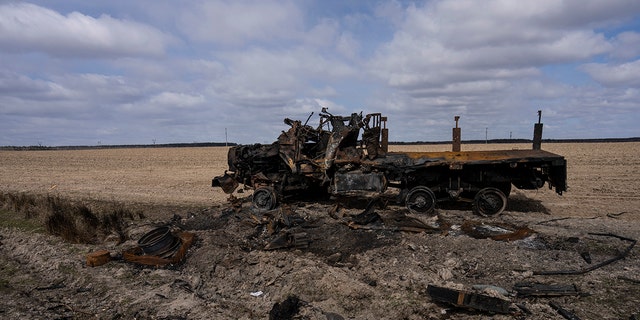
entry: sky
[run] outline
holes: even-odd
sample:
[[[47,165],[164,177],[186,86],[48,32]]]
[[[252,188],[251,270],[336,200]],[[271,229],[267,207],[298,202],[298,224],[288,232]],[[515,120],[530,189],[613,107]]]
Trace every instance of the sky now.
[[[0,1],[0,146],[59,146],[211,142],[272,143],[287,126],[284,117],[305,121],[313,111],[309,123],[316,127],[322,107],[333,114],[370,113],[380,112],[387,116],[390,141],[450,141],[455,116],[459,116],[463,140],[512,138],[531,139],[538,110],[542,110],[543,138],[558,139],[640,137],[640,0],[457,0],[407,1],[310,0],[221,0]]]

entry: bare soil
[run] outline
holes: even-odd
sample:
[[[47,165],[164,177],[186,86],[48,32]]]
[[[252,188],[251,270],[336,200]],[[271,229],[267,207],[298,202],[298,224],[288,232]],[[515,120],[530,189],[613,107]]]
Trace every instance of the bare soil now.
[[[561,196],[545,188],[534,191],[513,190],[506,213],[491,219],[476,217],[465,206],[442,204],[434,217],[406,216],[404,208],[392,204],[375,206],[375,221],[355,229],[347,224],[362,217],[365,201],[340,201],[341,207],[336,211],[337,200],[294,201],[266,214],[251,209],[249,192],[235,196],[244,197],[241,208],[234,210],[223,191],[211,189],[211,177],[222,174],[226,168],[226,148],[105,149],[72,151],[0,151],[0,191],[57,196],[98,208],[116,203],[144,212],[146,218],[129,221],[127,242],[119,243],[109,236],[97,244],[72,244],[41,231],[12,227],[0,227],[0,319],[267,319],[278,312],[281,319],[564,319],[549,303],[560,305],[582,319],[629,319],[640,314],[640,268],[638,248],[634,246],[625,258],[580,275],[537,275],[538,271],[584,269],[620,255],[631,243],[602,233],[640,240],[640,143],[543,144],[544,149],[567,157],[569,191]],[[161,268],[145,267],[117,260],[98,267],[87,267],[86,254],[107,248],[114,256],[136,245],[139,238],[154,227],[167,225],[196,234],[197,239],[181,263]],[[510,291],[506,298],[528,310],[506,315],[459,308],[432,300],[427,291],[428,284],[472,291],[472,285],[495,285]],[[463,226],[479,224],[531,229],[535,233],[521,240],[499,241],[472,237]],[[513,295],[515,285],[521,282],[578,286],[582,295],[526,298]],[[265,247],[284,234],[306,234],[307,246],[265,251]],[[392,147],[397,151],[429,151],[450,150],[450,145]],[[527,145],[463,145],[463,150],[531,148]],[[432,227],[420,232],[397,231],[398,224],[417,221]]]

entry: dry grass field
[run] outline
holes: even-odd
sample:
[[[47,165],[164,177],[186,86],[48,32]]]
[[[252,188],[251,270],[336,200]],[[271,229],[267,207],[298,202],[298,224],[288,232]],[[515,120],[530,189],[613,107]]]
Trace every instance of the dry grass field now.
[[[640,316],[640,261],[637,247],[624,259],[582,275],[558,276],[533,275],[533,270],[574,269],[590,267],[578,253],[590,252],[595,264],[619,254],[628,243],[590,233],[609,233],[640,240],[640,142],[625,143],[543,143],[543,149],[565,156],[568,162],[568,192],[561,196],[545,188],[533,191],[512,190],[510,205],[501,217],[482,221],[531,227],[537,234],[527,241],[502,242],[448,233],[418,233],[349,229],[342,221],[329,218],[330,203],[292,203],[288,208],[310,223],[304,229],[313,241],[307,249],[263,250],[266,239],[264,227],[256,224],[249,202],[230,216],[225,193],[211,188],[211,177],[225,173],[227,147],[66,150],[62,151],[0,151],[0,192],[11,194],[51,195],[93,207],[113,203],[143,211],[146,218],[128,222],[126,243],[117,243],[108,237],[98,244],[72,244],[45,233],[39,227],[27,228],[0,223],[0,318],[11,319],[267,319],[273,306],[293,294],[303,301],[293,319],[543,319],[563,319],[548,303],[558,303],[584,319],[627,319]],[[474,284],[492,284],[511,290],[514,284],[522,281],[549,284],[576,284],[584,294],[579,296],[529,298],[509,297],[532,313],[513,316],[462,310],[431,301],[425,290],[428,283],[468,289]],[[115,261],[93,269],[83,262],[87,253],[106,248],[116,255],[153,227],[168,223],[176,213],[182,218],[175,226],[195,233],[198,240],[182,264],[163,269],[147,268]],[[440,207],[437,218],[454,226],[479,219],[468,210]],[[463,144],[462,150],[529,149],[530,144]],[[392,151],[450,151],[451,145],[419,145],[413,146],[391,146]],[[360,208],[345,208],[344,218],[361,213]],[[401,207],[380,208],[380,215],[391,215]],[[0,209],[5,220],[14,219],[9,211]]]

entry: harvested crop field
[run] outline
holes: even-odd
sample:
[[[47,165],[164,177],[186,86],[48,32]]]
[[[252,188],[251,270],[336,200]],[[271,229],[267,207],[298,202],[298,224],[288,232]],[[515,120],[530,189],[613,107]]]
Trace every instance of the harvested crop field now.
[[[232,207],[224,193],[211,189],[211,177],[225,173],[227,148],[156,148],[29,151],[0,151],[0,191],[4,205],[0,215],[0,317],[8,319],[269,319],[548,319],[564,319],[552,306],[561,306],[581,319],[627,319],[640,316],[640,255],[630,240],[640,238],[640,143],[544,143],[542,149],[565,156],[568,162],[568,192],[560,196],[545,187],[535,191],[512,190],[508,209],[498,218],[479,218],[462,206],[443,205],[437,209],[437,217],[410,217],[434,228],[414,233],[386,227],[397,221],[404,208],[394,205],[375,207],[383,222],[370,228],[354,228],[348,224],[363,211],[362,203],[345,203],[338,210],[332,201],[290,203],[269,214],[254,212],[248,199],[241,199],[241,207]],[[106,248],[114,257],[137,244],[137,240],[152,228],[165,225],[195,234],[196,239],[181,263],[160,268],[146,267],[118,260],[94,268],[86,265],[87,254]],[[88,243],[72,243],[46,231],[47,214],[33,208],[54,198],[99,214],[117,208],[133,214],[122,215],[122,230],[103,229]],[[429,284],[471,291],[473,285],[494,285],[510,291],[505,298],[520,306],[515,314],[502,315],[475,309],[464,309],[434,301],[426,290]],[[480,225],[510,227],[533,231],[527,238],[509,241],[499,241],[467,232],[470,226]],[[578,289],[578,294],[528,297],[512,295],[518,283],[573,286]],[[283,234],[304,234],[305,246],[264,250]],[[392,146],[392,151],[449,151],[450,145]],[[463,150],[526,149],[531,145],[463,145]],[[540,271],[585,270],[624,254],[624,258],[579,274],[543,275]],[[273,222],[286,215],[294,220],[273,230]]]

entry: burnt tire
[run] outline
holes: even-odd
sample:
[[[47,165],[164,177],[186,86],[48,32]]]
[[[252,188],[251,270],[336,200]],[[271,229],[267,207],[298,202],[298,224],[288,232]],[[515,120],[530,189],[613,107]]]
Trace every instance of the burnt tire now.
[[[506,209],[507,203],[507,197],[500,189],[489,187],[480,190],[475,196],[473,201],[472,208],[473,212],[481,216],[486,217],[496,216],[502,213]]]
[[[252,203],[254,208],[261,210],[265,210],[267,211],[276,208],[277,204],[277,197],[273,189],[269,187],[260,187],[254,190],[252,199]]]
[[[405,203],[408,210],[413,213],[420,214],[429,214],[433,213],[436,205],[436,199],[435,195],[432,190],[427,187],[423,186],[415,187],[409,191],[405,199]]]

